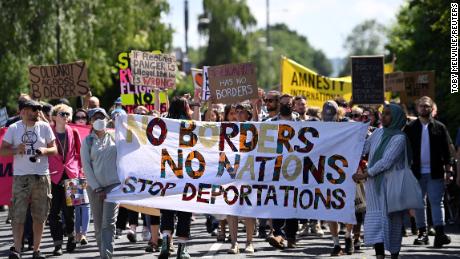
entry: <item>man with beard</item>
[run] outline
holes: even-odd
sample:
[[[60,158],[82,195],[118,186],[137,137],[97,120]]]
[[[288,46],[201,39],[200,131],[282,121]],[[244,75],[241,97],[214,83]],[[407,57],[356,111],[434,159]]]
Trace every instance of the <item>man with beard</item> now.
[[[264,121],[274,117],[278,115],[279,111],[280,92],[273,90],[267,93],[265,98],[264,101],[267,109],[268,115],[262,120]]]
[[[302,96],[296,96],[294,99],[294,111],[298,113],[299,117],[300,120],[305,121],[319,121],[318,119],[307,115],[307,110],[308,110],[306,97]]]
[[[287,239],[287,248],[296,248],[296,234],[298,230],[298,219],[290,218],[292,219],[273,219],[273,234],[268,239],[269,244],[274,247],[281,249],[285,248],[284,240]],[[293,113],[293,108],[294,104],[292,95],[285,94],[280,97],[279,102],[279,114],[268,121],[300,121],[299,117]]]
[[[22,246],[25,219],[30,200],[31,213],[33,221],[33,233],[34,247],[33,258],[45,258],[40,251],[40,244],[43,232],[44,224],[47,218],[50,207],[51,197],[51,182],[49,173],[48,156],[57,154],[54,134],[49,124],[39,120],[39,113],[41,109],[41,105],[37,102],[32,100],[25,101],[19,105],[21,120],[14,123],[10,126],[4,136],[0,151],[0,155],[7,156],[14,155],[14,164],[12,194],[12,224],[14,240],[14,246],[10,250],[9,259],[21,258],[20,253]]]
[[[433,106],[434,104],[431,98],[424,96],[419,99],[417,105],[418,118],[406,126],[404,130],[410,140],[412,152],[412,170],[414,174],[419,181],[425,203],[427,195],[430,202],[432,218],[436,233],[434,241],[434,247],[439,248],[451,242],[451,238],[444,233],[444,216],[443,199],[445,191],[445,185],[452,175],[452,166],[454,163],[454,156],[451,152],[449,146],[452,142],[448,132],[444,124],[432,118]],[[414,245],[429,245],[429,239],[427,233],[426,206],[425,209],[420,209],[416,210],[416,223],[419,230],[419,235],[414,241]]]

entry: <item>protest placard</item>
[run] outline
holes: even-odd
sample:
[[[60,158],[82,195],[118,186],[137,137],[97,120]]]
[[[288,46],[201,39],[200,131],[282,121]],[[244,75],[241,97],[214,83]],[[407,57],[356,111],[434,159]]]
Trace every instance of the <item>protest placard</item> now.
[[[122,187],[108,194],[108,200],[131,205],[186,211],[196,213],[221,214],[265,218],[302,218],[328,220],[351,223],[355,222],[355,184],[351,177],[357,170],[367,131],[367,124],[357,123],[294,122],[289,121],[267,122],[221,122],[223,123],[178,120],[131,115],[123,115],[116,120],[117,157],[117,170]]]
[[[385,74],[385,91],[395,92],[399,92],[404,91],[405,87],[405,83],[404,74],[403,72],[395,72],[391,73]]]
[[[150,52],[132,51],[130,57],[130,63],[133,80],[134,85],[150,86],[151,87],[161,89],[170,89],[175,88],[176,80],[176,73],[177,69],[176,58],[174,54],[154,54]]]
[[[412,105],[418,99],[423,96],[428,96],[434,99],[435,97],[435,71],[417,71],[415,72],[404,72],[404,78],[405,86],[404,90],[400,94],[401,102],[407,105]]]
[[[89,204],[89,200],[87,190],[87,180],[82,178],[83,179],[67,179],[64,181],[64,185],[66,201],[66,205],[69,206],[76,206],[85,204]]]
[[[2,107],[4,108],[0,108],[0,127],[3,127],[6,123],[7,122],[9,117],[7,111],[6,107]]]
[[[384,84],[384,56],[351,56],[352,76],[352,86],[353,104],[383,104],[385,99]]]
[[[321,107],[328,100],[332,100],[338,97],[344,98],[347,102],[350,101],[352,92],[351,85],[351,77],[335,78],[326,77],[318,74],[312,70],[292,60],[282,56],[281,61],[281,92],[287,94],[294,95],[292,96],[302,95],[307,98],[308,106]]]
[[[90,90],[89,86],[87,66],[84,61],[78,61],[73,63],[65,64],[42,66],[29,66],[30,95],[34,99],[52,99],[65,97],[82,96],[86,95]]]
[[[209,66],[205,66],[201,69],[192,68],[191,72],[194,85],[195,89],[199,89],[201,92],[201,100],[204,101],[208,101],[210,96],[209,83],[209,79],[207,70]]]
[[[137,106],[141,105],[146,107],[150,111],[155,110],[155,109],[161,112],[167,112],[167,93],[163,91],[158,91],[159,98],[156,97],[156,92],[154,87],[133,84],[133,77],[131,72],[130,63],[129,52],[122,52],[118,54],[118,59],[116,65],[118,69],[119,80],[120,88],[120,95],[122,104],[128,113],[132,113]],[[155,105],[157,98],[159,101],[156,108]]]
[[[258,98],[258,90],[256,72],[256,67],[254,63],[243,63],[239,64],[230,64],[208,67],[209,87],[211,95],[211,100],[215,103],[233,103],[254,98]]]

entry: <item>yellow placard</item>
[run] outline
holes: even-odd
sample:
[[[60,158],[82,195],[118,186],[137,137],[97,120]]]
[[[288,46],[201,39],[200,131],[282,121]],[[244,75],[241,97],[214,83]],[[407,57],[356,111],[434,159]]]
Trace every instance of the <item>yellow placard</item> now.
[[[337,97],[343,97],[348,102],[351,100],[352,92],[351,77],[333,78],[322,76],[310,69],[295,62],[283,56],[281,59],[281,92],[293,95],[304,95],[307,99],[308,106],[322,107],[327,100],[335,99]]]
[[[350,102],[352,95],[352,91],[351,76],[336,78],[327,77],[319,74],[308,68],[292,60],[285,57],[281,57],[281,92],[295,96],[302,95],[306,97],[308,106],[322,107],[327,100],[332,100],[338,97],[343,97],[348,102]],[[391,73],[393,70],[393,64],[385,64],[384,69],[384,73]],[[391,92],[385,92],[385,100],[389,101],[391,98]]]

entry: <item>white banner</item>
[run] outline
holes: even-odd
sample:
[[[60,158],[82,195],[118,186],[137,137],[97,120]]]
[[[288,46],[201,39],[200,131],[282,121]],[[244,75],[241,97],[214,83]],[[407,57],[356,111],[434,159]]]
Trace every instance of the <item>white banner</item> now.
[[[118,157],[117,162],[118,174],[123,186],[108,195],[108,200],[133,205],[199,213],[222,214],[264,218],[301,218],[331,220],[349,223],[355,223],[355,185],[351,176],[356,172],[362,151],[368,124],[349,122],[338,123],[326,122],[294,122],[286,121],[272,122],[220,123],[176,120],[135,115],[117,117],[116,134]]]

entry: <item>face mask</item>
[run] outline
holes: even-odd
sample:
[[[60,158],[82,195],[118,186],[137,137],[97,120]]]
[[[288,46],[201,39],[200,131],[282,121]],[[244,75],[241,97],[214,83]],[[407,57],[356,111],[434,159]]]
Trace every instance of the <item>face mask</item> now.
[[[104,119],[98,119],[92,123],[93,129],[97,131],[101,131],[106,129],[107,123],[108,122]]]
[[[284,116],[288,116],[292,114],[292,107],[288,105],[280,105],[280,114]]]

